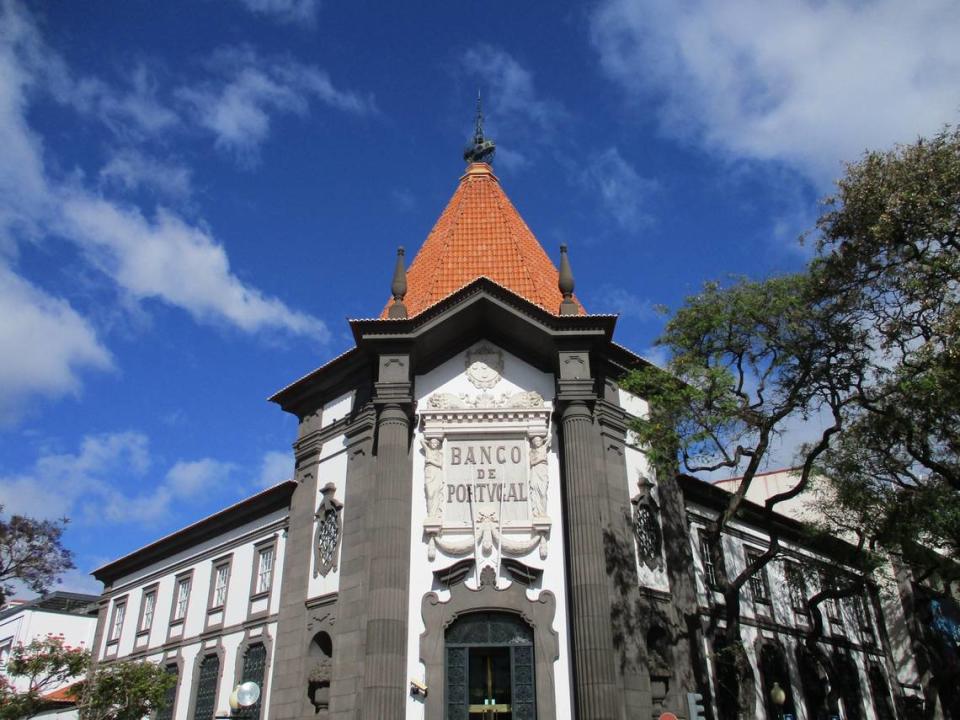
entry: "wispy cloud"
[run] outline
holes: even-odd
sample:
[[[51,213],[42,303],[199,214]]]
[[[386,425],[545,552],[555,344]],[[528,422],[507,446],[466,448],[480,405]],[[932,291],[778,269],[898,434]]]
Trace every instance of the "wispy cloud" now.
[[[841,173],[841,161],[856,160],[864,149],[910,141],[956,119],[960,101],[960,42],[960,5],[946,0],[928,0],[906,4],[897,0],[770,3],[759,0],[713,3],[702,0],[680,3],[669,0],[604,0],[593,15],[592,38],[605,72],[637,100],[655,106],[664,132],[692,141],[728,157],[779,161],[793,167],[822,188]]]
[[[294,465],[293,453],[289,451],[268,451],[263,456],[260,467],[260,472],[256,484],[258,488],[266,488],[293,477]]]
[[[645,210],[646,202],[659,185],[656,181],[642,176],[631,164],[624,159],[617,148],[611,147],[587,157],[580,179],[582,183],[596,195],[607,213],[611,216],[622,229],[629,230],[650,222],[651,218]]]
[[[643,321],[655,319],[657,314],[653,305],[648,299],[639,296],[626,288],[605,284],[600,287],[596,292],[592,293],[590,305],[605,313],[615,313],[627,318]]]
[[[198,123],[214,135],[217,146],[233,153],[242,163],[255,164],[258,159],[259,147],[270,134],[272,117],[279,114],[306,115],[313,100],[338,110],[359,115],[369,114],[377,111],[373,99],[336,87],[327,73],[318,67],[299,63],[288,58],[280,59],[262,58],[248,46],[220,50],[210,62],[210,67],[221,79],[178,89],[177,96],[192,108]]]
[[[153,479],[150,473],[155,463],[151,453],[149,439],[141,433],[129,431],[85,436],[75,452],[45,452],[40,454],[31,466],[22,472],[0,476],[0,502],[7,512],[42,518],[69,517],[80,524],[103,524],[156,523],[169,518],[178,506],[212,496],[228,487],[227,480],[239,471],[235,464],[210,458],[177,461]],[[116,479],[139,480],[148,491],[137,493],[117,487]],[[54,485],[59,489],[55,494],[49,491]]]
[[[117,104],[98,82],[79,81],[70,76],[58,55],[44,44],[29,16],[21,7],[9,1],[0,7],[0,144],[4,153],[0,168],[0,330],[5,346],[22,348],[19,354],[6,353],[0,361],[0,418],[10,423],[32,394],[55,396],[78,391],[82,369],[110,367],[110,355],[91,322],[69,303],[17,273],[18,246],[27,240],[40,244],[53,236],[75,243],[90,264],[119,291],[124,300],[157,300],[181,309],[200,322],[224,325],[250,333],[278,332],[325,341],[329,335],[323,322],[240,280],[231,267],[225,245],[205,224],[186,220],[171,209],[161,207],[147,214],[127,197],[112,197],[103,190],[117,189],[121,193],[149,184],[170,196],[189,192],[189,171],[181,169],[160,178],[171,170],[124,145],[117,149],[93,188],[80,172],[61,179],[45,165],[43,140],[28,122],[31,101],[40,89],[63,94],[83,113],[86,101],[111,117],[115,107],[126,106],[129,119],[139,117],[128,105]],[[322,75],[304,71],[299,86],[349,110],[355,102],[326,84]],[[149,97],[147,80],[136,81],[133,97]],[[291,66],[276,75],[281,79],[298,70]],[[142,117],[133,124],[142,129],[149,125]]]
[[[290,24],[306,24],[309,28],[314,25],[320,4],[319,0],[239,0],[243,5],[252,12],[275,19],[280,22]]]
[[[0,354],[0,426],[11,424],[20,417],[32,395],[55,397],[77,393],[81,387],[80,372],[87,369],[106,370],[113,364],[110,352],[105,348],[91,324],[64,300],[50,295],[15,274],[0,261],[0,347],[5,348]]]
[[[124,148],[114,153],[100,171],[100,178],[108,184],[114,184],[127,191],[148,189],[173,199],[183,199],[191,194],[192,170],[184,165],[156,159],[132,148]]]

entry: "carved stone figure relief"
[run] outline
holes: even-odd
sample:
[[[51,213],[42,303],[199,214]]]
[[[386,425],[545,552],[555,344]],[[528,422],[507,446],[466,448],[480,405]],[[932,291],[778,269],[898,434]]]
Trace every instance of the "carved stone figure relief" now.
[[[530,438],[529,462],[530,468],[529,486],[530,492],[531,510],[534,517],[546,518],[547,497],[549,482],[547,457],[549,448],[549,444],[544,436],[536,435]]]
[[[425,438],[420,439],[424,455],[425,468],[424,473],[424,484],[427,518],[433,520],[442,520],[444,497],[443,457],[442,439],[435,437]]]
[[[344,505],[333,497],[337,487],[332,483],[328,483],[322,490],[322,499],[315,516],[317,523],[314,544],[314,577],[320,575],[325,577],[329,572],[337,569],[340,543],[342,535],[341,510]]]
[[[482,343],[465,353],[466,377],[479,393],[434,392],[422,404],[419,412],[426,514],[423,527],[429,561],[435,561],[440,553],[453,558],[474,555],[477,573],[491,565],[498,568],[504,555],[523,557],[538,549],[542,560],[547,556],[551,522],[547,514],[549,483],[549,437],[551,410],[537,391],[487,392],[499,382],[503,367],[502,352]]]

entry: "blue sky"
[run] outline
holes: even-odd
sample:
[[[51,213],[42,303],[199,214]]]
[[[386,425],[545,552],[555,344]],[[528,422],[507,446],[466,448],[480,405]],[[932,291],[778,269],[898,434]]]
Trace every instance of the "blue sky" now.
[[[591,312],[621,312],[617,340],[645,354],[661,326],[653,305],[675,306],[705,280],[739,274],[759,277],[798,268],[805,257],[795,238],[811,226],[833,179],[866,148],[909,142],[957,119],[960,103],[960,6],[952,2],[814,2],[602,0],[568,5],[506,2],[386,3],[303,0],[241,0],[18,3],[0,0],[0,500],[8,512],[72,519],[65,539],[78,558],[63,587],[92,590],[88,570],[286,477],[296,423],[264,398],[350,346],[345,318],[375,316],[387,299],[395,246],[406,245],[411,258],[457,185],[478,87],[483,91],[488,133],[498,141],[497,172],[507,192],[552,257],[568,242],[579,296]]]

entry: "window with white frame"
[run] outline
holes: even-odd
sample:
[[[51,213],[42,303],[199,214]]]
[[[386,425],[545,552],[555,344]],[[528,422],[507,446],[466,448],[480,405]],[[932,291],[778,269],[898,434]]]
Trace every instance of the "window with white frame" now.
[[[122,631],[123,624],[125,615],[126,601],[117,601],[114,606],[112,622],[108,639],[110,641],[118,640]]]
[[[257,568],[255,590],[256,594],[269,592],[272,581],[274,562],[274,547],[270,545],[259,550],[257,560]]]
[[[155,589],[146,591],[143,596],[143,603],[139,631],[142,632],[149,631],[152,627],[154,617],[156,608],[157,592]]]
[[[215,566],[211,604],[211,608],[218,608],[224,606],[227,594],[230,566],[226,563]]]
[[[799,613],[806,614],[807,610],[806,606],[807,596],[806,582],[803,570],[800,565],[794,562],[786,562],[784,568],[791,607],[794,612]]]
[[[718,588],[717,570],[712,557],[709,543],[706,538],[704,532],[698,533],[700,552],[702,559],[704,570],[704,577],[709,588]],[[723,571],[722,564],[719,570]],[[723,543],[721,538],[719,542]]]
[[[0,642],[0,670],[5,670],[5,666],[12,651],[13,643],[13,638],[11,637]]]
[[[191,586],[191,577],[183,577],[178,579],[176,591],[173,618],[174,621],[179,621],[184,619],[186,615],[189,601]]]
[[[770,594],[766,570],[766,566],[760,568],[751,575],[749,580],[752,596],[755,602],[762,603],[770,603]],[[760,551],[755,549],[745,549],[746,562],[748,566],[758,560],[764,554]]]
[[[839,603],[836,598],[825,598],[822,603],[826,610],[827,617],[831,622],[838,623],[842,623]],[[838,582],[836,578],[825,572],[821,572],[820,579],[821,591],[834,592],[839,588]]]

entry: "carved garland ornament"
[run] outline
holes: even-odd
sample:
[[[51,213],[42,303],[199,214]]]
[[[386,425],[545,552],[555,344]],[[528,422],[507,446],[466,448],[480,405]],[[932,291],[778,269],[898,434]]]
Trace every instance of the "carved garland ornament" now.
[[[340,543],[342,535],[341,511],[343,504],[334,498],[336,487],[333,483],[328,483],[322,490],[322,499],[315,516],[317,523],[314,546],[314,577],[325,576],[330,572],[337,569]]]
[[[651,492],[654,486],[646,476],[641,475],[637,484],[639,492],[630,500],[634,506],[633,517],[633,530],[637,546],[638,559],[653,571],[662,568],[662,534],[659,518],[659,507]]]

